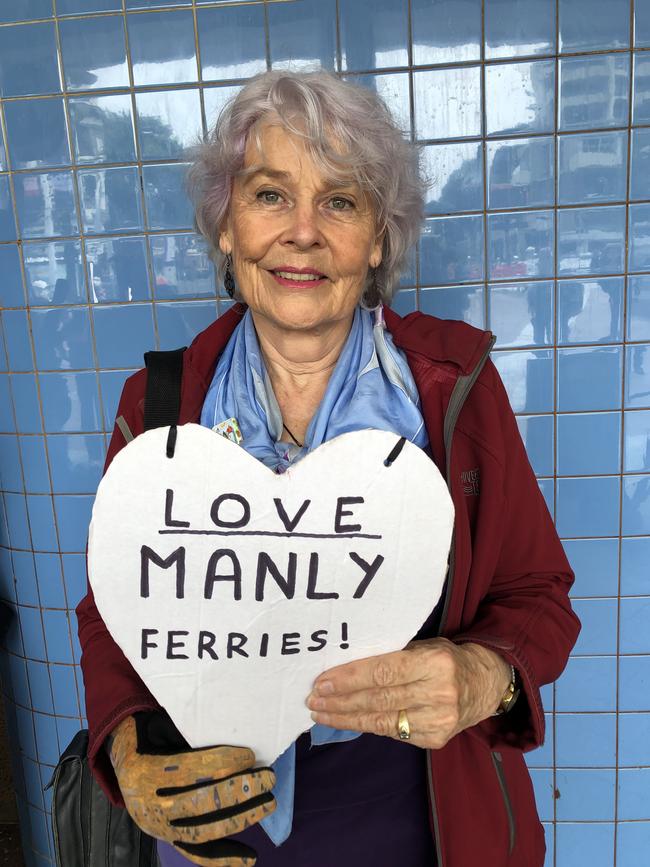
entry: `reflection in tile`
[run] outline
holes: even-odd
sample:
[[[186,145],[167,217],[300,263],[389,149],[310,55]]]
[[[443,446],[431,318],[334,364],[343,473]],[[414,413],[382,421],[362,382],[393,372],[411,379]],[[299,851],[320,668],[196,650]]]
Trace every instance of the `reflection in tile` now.
[[[0,128],[0,171],[7,171],[8,167],[3,134]]]
[[[570,57],[561,59],[559,69],[560,80],[559,85],[560,101],[559,124],[561,130],[627,126],[629,83],[629,55],[617,54],[610,55],[604,54],[591,57]]]
[[[142,159],[165,159],[182,157],[184,149],[194,144],[201,138],[202,130],[200,99],[198,88],[189,90],[174,90],[145,92],[136,95],[136,108],[138,120],[138,134]]]
[[[9,378],[16,417],[17,430],[23,433],[42,433],[42,427],[38,394],[35,374],[13,374]],[[32,326],[37,362],[39,353],[36,344],[37,339],[35,321],[35,314],[32,314]],[[13,418],[11,424],[6,426],[13,431]],[[0,424],[7,425],[4,419]]]
[[[336,0],[304,0],[300,3],[271,3],[267,7],[271,63],[274,69],[311,70],[322,68],[333,70],[336,65]]]
[[[650,276],[646,275],[628,276],[627,338],[633,341],[650,340]]]
[[[0,96],[4,97],[56,93],[60,92],[61,88],[57,56],[54,22],[46,22],[0,28]]]
[[[122,301],[145,300],[150,298],[149,282],[147,268],[145,241],[142,237],[130,238],[126,237],[97,240],[87,240],[86,245],[86,255],[88,270],[88,282],[91,302],[96,303]]]
[[[95,341],[99,366],[103,368],[117,368],[141,366],[143,353],[155,347],[152,308],[150,304],[130,304],[132,305],[98,306],[93,308],[93,317]]]
[[[635,2],[634,13],[635,18],[634,25],[634,43],[635,47],[650,47],[650,7],[647,3]]]
[[[597,654],[615,654],[617,647],[617,629],[618,601],[614,599],[574,599],[573,604],[575,612],[581,622],[582,628],[572,654],[576,656],[583,656]],[[602,761],[607,756],[608,744],[601,744],[601,750],[600,761],[591,762],[595,765],[602,764],[614,765],[616,760]],[[580,765],[576,754],[570,765]],[[611,749],[614,754],[614,746],[612,742]]]
[[[95,491],[100,480],[104,457],[103,434],[82,434],[54,434],[48,437],[48,446],[52,476],[52,489],[54,493],[62,494],[69,493],[76,494],[91,493]]]
[[[531,413],[547,413],[553,411],[553,383],[554,367],[552,350],[519,350],[515,351],[494,351],[492,357],[506,388],[513,411]]]
[[[94,366],[94,362],[88,308],[69,308],[64,309],[33,310],[31,316],[34,345],[38,370],[46,370],[86,369]]]
[[[650,472],[650,411],[625,412],[625,439],[624,462],[624,472]]]
[[[184,189],[184,181],[187,168],[185,164],[178,163],[165,165],[151,165],[142,167],[148,223],[150,229],[173,229],[190,228],[193,223],[193,211]]]
[[[151,235],[150,242],[154,274],[156,300],[194,297],[215,297],[215,274],[214,267],[207,254],[205,240],[193,234]]]
[[[612,201],[624,201],[626,195],[628,137],[625,131],[610,132],[563,136],[559,137],[558,204],[571,204]]]
[[[413,64],[421,65],[479,60],[481,52],[481,0],[411,0],[411,10],[413,41]]]
[[[537,476],[552,476],[554,469],[554,428],[552,415],[528,415],[516,417],[519,431],[525,446],[528,458]]]
[[[532,138],[487,141],[488,209],[546,206],[554,204],[554,142],[552,137],[536,137]]]
[[[74,373],[42,373],[39,378],[45,429],[47,433],[74,432],[87,432],[98,431],[102,429],[98,390],[97,375],[94,371]]]
[[[557,386],[558,402],[557,409],[561,412],[619,409],[621,402],[622,366],[622,354],[620,345],[615,347],[587,347],[579,349],[558,349],[557,354]]]
[[[17,244],[5,244],[0,246],[0,273],[3,277],[0,281],[0,307],[22,307],[25,303]]]
[[[602,539],[565,540],[563,544],[566,554],[575,573],[575,583],[572,589],[572,595],[580,597],[591,596],[617,596],[618,589],[619,539]]]
[[[126,94],[112,94],[103,96],[72,97],[69,101],[73,145],[78,163],[126,162],[135,161],[135,148],[131,101],[131,97]]]
[[[408,10],[406,0],[339,0],[339,22],[341,46],[341,66],[342,70],[376,69],[408,65]]]
[[[624,290],[624,277],[613,277],[599,279],[558,281],[558,342],[563,343],[592,343],[605,342],[609,343],[622,340],[622,321]]]
[[[398,126],[409,136],[411,128],[409,85],[409,73],[388,73],[386,74],[351,75],[345,78],[375,91],[384,101]]]
[[[202,76],[203,81],[242,78],[247,78],[266,70],[266,52],[264,22],[264,7],[258,4],[229,6],[197,10],[197,18]]]
[[[549,54],[555,51],[555,0],[520,0],[514,3],[510,0],[485,0],[485,32],[486,46],[485,53],[487,59],[503,58],[521,55]]]
[[[550,211],[533,211],[526,212],[499,214],[488,214],[488,258],[490,279],[507,279],[531,277],[547,277],[553,275],[553,243],[554,213]]]
[[[484,275],[483,260],[483,216],[461,216],[429,219],[425,221],[420,240],[420,279],[423,284],[430,285],[455,283],[482,280]]]
[[[485,312],[484,289],[483,285],[461,286],[426,288],[420,289],[420,301],[419,308],[422,312],[436,316],[443,319],[461,320],[481,329],[485,328]]]
[[[640,595],[649,595],[650,585],[650,576],[647,569],[647,565],[650,560],[650,537],[621,539],[621,595],[635,596]]]
[[[633,111],[632,124],[645,124],[650,123],[650,55],[643,53],[634,53]]]
[[[83,90],[114,87],[129,87],[129,78],[127,64],[123,17],[119,15],[109,16],[82,18],[61,21],[59,25],[63,65],[67,87],[71,90]]]
[[[198,73],[197,68],[193,18],[191,10],[179,10],[128,15],[127,20],[134,81],[135,86],[197,81]]]
[[[650,204],[635,204],[629,206],[629,261],[628,266],[630,271],[650,270]]]
[[[207,87],[203,88],[204,105],[206,124],[208,132],[212,130],[221,111],[228,101],[236,95],[241,89],[242,85],[229,86]]]
[[[125,381],[135,371],[127,369],[128,370],[116,370],[100,371],[99,374],[102,408],[104,430],[112,431],[114,427],[117,410]]]
[[[555,94],[555,68],[553,60],[522,62],[486,66],[485,72],[486,102],[486,120],[487,134],[543,132],[553,132],[555,124],[554,110]]]
[[[121,11],[122,5],[121,0],[57,0],[57,16],[72,14],[82,14],[86,12],[100,12]]]
[[[422,71],[417,71],[413,73],[415,123],[416,135],[418,139],[442,139],[469,136],[479,136],[481,132],[481,79],[479,67],[461,67]]]
[[[30,305],[59,305],[83,303],[87,300],[81,260],[81,249],[79,241],[53,241],[45,244],[35,243],[25,244],[23,250],[28,297]]]
[[[197,334],[203,330],[215,320],[217,311],[215,301],[162,303],[156,305],[158,331],[161,350],[169,350],[185,345],[189,345]]]
[[[650,535],[650,474],[623,476],[623,511],[622,534],[627,535]]]
[[[559,26],[560,48],[561,53],[601,50],[610,50],[629,47],[630,31],[630,0],[559,0]]]
[[[625,406],[629,408],[650,408],[650,344],[641,344],[639,345],[626,347],[626,387]]]
[[[481,144],[477,142],[430,145],[423,148],[423,166],[426,176],[430,181],[427,189],[426,214],[442,214],[483,209],[483,165]]]
[[[27,372],[33,370],[33,360],[30,342],[29,325],[26,310],[7,310],[2,312],[2,323],[8,368],[13,371],[23,371]]]
[[[585,477],[583,478],[559,478],[556,483],[557,497],[557,528],[560,535],[568,537],[583,537],[610,536],[618,533],[619,521],[620,477]]]
[[[60,495],[54,497],[56,515],[59,533],[60,548],[62,552],[83,552],[86,546],[87,528],[90,522],[92,505],[94,497],[79,495]]]
[[[616,474],[620,469],[621,412],[588,412],[576,414],[564,413],[557,415],[557,474],[564,476],[577,475]]]
[[[61,172],[36,174],[21,174],[14,177],[14,184],[18,216],[22,238],[56,237],[77,234],[78,230],[77,213],[74,199],[72,174],[66,171]]]
[[[507,347],[540,345],[550,345],[553,341],[553,281],[536,281],[535,282],[507,284],[493,284],[489,286],[489,327],[497,335],[497,347]]]
[[[20,5],[13,6],[7,6],[0,10],[0,23],[8,23],[38,19],[47,18],[52,16],[52,5],[51,0],[21,0]]]
[[[417,294],[415,289],[405,289],[396,292],[390,305],[392,310],[401,316],[405,316],[417,310]]]
[[[117,231],[128,231],[141,229],[143,224],[138,172],[136,167],[83,170],[78,173],[80,202],[85,233],[99,234]]]
[[[0,241],[9,241],[16,240],[17,236],[9,185],[8,176],[0,176]]]
[[[631,130],[632,139],[631,144],[631,167],[630,190],[630,199],[650,199],[650,129],[645,128]]]
[[[33,169],[50,166],[62,166],[70,164],[70,157],[62,98],[38,100],[20,100],[6,103],[4,107],[7,130],[7,140],[12,169]]]
[[[625,206],[562,209],[558,214],[558,274],[563,275],[577,274],[611,274],[622,273],[624,265],[625,225]]]

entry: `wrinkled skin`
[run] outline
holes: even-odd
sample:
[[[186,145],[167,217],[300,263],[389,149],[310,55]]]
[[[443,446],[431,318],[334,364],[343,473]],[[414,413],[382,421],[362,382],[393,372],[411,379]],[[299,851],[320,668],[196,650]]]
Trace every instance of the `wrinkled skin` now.
[[[255,863],[255,853],[249,848],[224,839],[261,820],[275,810],[275,801],[270,793],[275,781],[274,773],[268,768],[253,769],[255,755],[247,748],[221,746],[163,755],[149,755],[138,752],[136,725],[133,716],[128,716],[112,732],[110,756],[128,812],[133,820],[145,833],[174,845],[191,861],[204,867],[249,867]]]

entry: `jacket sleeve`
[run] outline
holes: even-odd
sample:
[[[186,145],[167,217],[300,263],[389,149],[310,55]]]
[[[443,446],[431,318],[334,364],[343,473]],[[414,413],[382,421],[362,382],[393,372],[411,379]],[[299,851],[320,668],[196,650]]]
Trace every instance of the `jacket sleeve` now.
[[[457,643],[476,642],[498,653],[515,667],[520,679],[521,693],[511,712],[479,723],[482,733],[493,747],[513,746],[526,750],[537,748],[544,741],[544,714],[539,690],[541,685],[555,681],[563,670],[580,630],[580,623],[573,611],[568,596],[574,577],[528,458],[503,384],[492,363],[486,371],[494,394],[501,431],[500,457],[503,464],[503,512],[501,516],[501,543],[493,579],[471,625],[451,639]]]
[[[88,583],[88,593],[76,608],[80,644],[82,649],[81,666],[83,675],[89,733],[88,755],[90,767],[112,803],[123,806],[123,801],[111,763],[102,746],[108,734],[122,719],[136,711],[157,708],[157,703],[109,633],[96,607],[92,589]],[[133,433],[142,431],[142,399],[145,377],[142,370],[128,380],[124,388],[117,413],[118,418],[122,416]],[[114,456],[126,443],[123,434],[116,425],[111,438],[104,471],[108,468]]]

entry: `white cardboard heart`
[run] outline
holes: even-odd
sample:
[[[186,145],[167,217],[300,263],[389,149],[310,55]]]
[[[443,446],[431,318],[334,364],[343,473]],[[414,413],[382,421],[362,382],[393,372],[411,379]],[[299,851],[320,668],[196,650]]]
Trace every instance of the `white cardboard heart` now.
[[[154,696],[194,748],[219,743],[252,747],[260,764],[270,764],[313,722],[305,702],[315,678],[331,666],[403,648],[415,635],[439,599],[444,582],[453,521],[453,504],[437,466],[417,447],[407,442],[391,467],[383,463],[400,438],[394,434],[373,430],[347,433],[323,445],[278,476],[236,444],[198,424],[179,427],[174,458],[166,458],[167,427],[143,433],[118,453],[99,486],[93,510],[88,549],[89,576],[99,611],[113,637]]]

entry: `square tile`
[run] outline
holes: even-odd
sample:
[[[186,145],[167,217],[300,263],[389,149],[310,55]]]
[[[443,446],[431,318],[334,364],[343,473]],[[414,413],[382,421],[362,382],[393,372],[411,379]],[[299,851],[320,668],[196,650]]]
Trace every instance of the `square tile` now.
[[[650,344],[641,344],[626,347],[626,383],[625,406],[629,408],[650,408],[650,389],[648,385],[648,376],[650,372]]]
[[[142,170],[148,225],[150,229],[161,230],[191,228],[193,224],[193,210],[185,191],[185,178],[187,166],[181,163],[144,166]]]
[[[60,550],[65,553],[74,552],[78,553],[85,551],[87,539],[87,530],[90,523],[92,506],[94,496],[72,495],[54,496],[55,507],[59,536]]]
[[[650,561],[650,537],[638,537],[621,539],[621,595],[644,595],[650,593],[650,575],[646,566]]]
[[[420,65],[467,62],[480,59],[481,55],[482,30],[481,17],[481,0],[411,0],[411,13],[413,48],[413,64]]]
[[[157,160],[181,158],[187,149],[197,143],[202,138],[202,122],[199,89],[182,89],[178,90],[148,91],[136,94],[136,106],[141,159],[146,160]]]
[[[57,534],[54,518],[52,499],[49,495],[28,495],[26,499],[30,525],[31,543],[29,547],[42,552],[53,552],[58,550]]]
[[[555,66],[553,61],[541,60],[490,65],[485,67],[486,108],[486,131],[488,135],[540,133],[555,131]]]
[[[13,8],[8,7],[0,11],[0,23],[7,23],[52,17],[52,0],[22,0],[21,4]]]
[[[127,232],[143,228],[142,204],[139,173],[136,167],[125,168],[85,169],[78,172],[79,195],[84,231],[88,234],[105,234],[115,232]]]
[[[566,57],[559,60],[559,100],[559,123],[561,131],[597,128],[626,127],[628,120],[629,90],[629,54],[601,54],[588,57]]]
[[[549,350],[519,350],[510,352],[504,351],[492,352],[492,359],[505,385],[513,412],[548,413],[553,411],[553,383],[554,367],[553,352]]]
[[[23,246],[23,252],[28,299],[30,306],[61,306],[87,303],[86,285],[84,279],[80,240],[72,241],[52,241],[44,243],[28,243]]]
[[[130,94],[109,94],[105,95],[71,97],[68,102],[73,147],[77,164],[89,164],[113,162],[130,162],[136,160],[134,129]]]
[[[556,41],[555,0],[499,0],[485,0],[485,55],[487,59],[503,58],[520,55],[554,54]]]
[[[66,611],[52,610],[43,610],[43,619],[49,662],[73,662],[70,640],[70,627]]]
[[[244,4],[237,6],[225,6],[197,10],[197,26],[199,39],[202,80],[223,80],[241,78],[248,78],[256,74],[266,71],[266,47],[264,17],[264,6],[257,4]]]
[[[53,492],[59,494],[90,494],[94,493],[101,478],[104,461],[104,439],[102,434],[55,434],[48,437],[48,448],[52,479]]]
[[[2,322],[7,359],[10,370],[27,372],[33,370],[33,359],[27,314],[26,310],[5,310],[2,314]]]
[[[620,600],[620,652],[628,654],[650,654],[650,596],[641,597],[625,598]]]
[[[104,430],[109,431],[113,430],[114,423],[119,401],[125,381],[135,371],[131,370],[120,370],[116,371],[102,371],[99,373],[103,415]]]
[[[632,124],[646,124],[650,122],[650,56],[646,53],[634,53],[633,107]]]
[[[625,201],[626,195],[628,138],[627,132],[622,130],[606,132],[564,135],[559,137],[558,204],[569,204],[620,201]]]
[[[614,598],[608,599],[582,599],[574,598],[572,602],[574,610],[582,625],[582,629],[572,652],[573,656],[600,655],[617,654],[617,642],[618,600]],[[610,767],[615,765],[614,759],[607,763]]]
[[[619,662],[619,711],[637,711],[650,712],[650,656],[621,656]]]
[[[4,491],[23,492],[23,481],[18,437],[11,435],[0,435],[0,488]]]
[[[556,800],[556,815],[558,820],[563,821],[588,820],[605,821],[614,819],[615,805],[615,770],[583,768],[585,769],[557,769],[556,774],[556,787],[562,795]],[[558,852],[561,848],[561,844],[558,840]]]
[[[380,73],[346,75],[345,79],[361,85],[374,91],[381,98],[391,114],[395,122],[405,135],[410,138],[411,132],[410,87],[408,73],[397,72],[384,74]]]
[[[61,559],[59,553],[36,553],[34,557],[38,579],[41,606],[48,608],[66,608],[66,601],[61,564]]]
[[[481,136],[481,83],[480,68],[476,66],[466,67],[446,68],[427,71],[415,71],[413,75],[415,121],[416,138],[423,140],[477,136]]]
[[[21,307],[25,305],[25,300],[18,252],[16,244],[1,244],[0,249],[0,306],[5,308],[10,307]]]
[[[559,534],[564,537],[578,537],[611,536],[618,532],[619,516],[620,481],[618,477],[596,477],[594,478],[559,478],[556,483],[557,510],[556,523]]]
[[[87,585],[86,562],[85,554],[63,554],[61,558],[63,566],[64,579],[67,601],[70,608],[76,607],[87,592]]]
[[[46,653],[41,612],[38,608],[19,606],[18,613],[23,639],[25,656],[31,660],[46,661]],[[40,690],[39,685],[32,676],[32,671],[28,669],[32,698],[34,702],[34,708],[40,709],[36,703]],[[41,665],[38,670],[39,676],[43,674]],[[47,690],[43,689],[45,695]]]
[[[486,143],[487,150],[488,204],[489,209],[545,206],[554,204],[555,199],[554,188],[554,142],[552,137],[537,137],[531,138],[490,141]]]
[[[638,822],[619,822],[617,828],[616,852],[617,864],[621,867],[634,867],[640,852],[650,851],[650,822],[636,821]]]
[[[650,47],[650,8],[646,3],[640,2],[636,2],[634,8],[634,43],[635,47]]]
[[[54,717],[34,712],[33,716],[39,762],[44,762],[57,764],[60,753],[57,737],[56,724]]]
[[[589,822],[576,823],[561,822],[556,825],[557,849],[556,863],[557,867],[573,867],[583,859],[591,867],[609,867],[613,864],[614,852],[615,827],[613,823],[597,822]]]
[[[18,430],[22,433],[42,433],[42,428],[38,396],[35,375],[31,374],[17,374],[10,377],[10,388],[13,399],[13,406],[15,411]]]
[[[304,0],[299,4],[275,3],[269,4],[267,9],[271,65],[275,69],[290,69],[296,71],[316,70],[322,68],[332,71],[336,68],[336,0]]]
[[[12,493],[4,492],[5,515],[10,546],[14,548],[29,550],[31,549],[31,542],[30,529],[27,514],[26,501],[23,493]]]
[[[557,416],[557,475],[617,474],[621,469],[621,412],[591,413],[563,414]]]
[[[198,77],[192,10],[183,9],[127,15],[127,23],[134,82],[135,86],[191,82],[197,81]]]
[[[15,585],[15,595],[17,602],[21,605],[39,607],[40,603],[39,589],[36,574],[34,554],[30,551],[12,551],[8,563]]]
[[[650,340],[650,275],[629,276],[628,282],[627,337],[630,341]]]
[[[15,241],[17,237],[16,225],[13,212],[13,207],[8,180],[8,176],[0,176],[0,242],[9,241]]]
[[[9,101],[4,106],[7,133],[7,143],[12,169],[31,169],[55,166],[65,166],[71,164],[63,102],[61,98],[38,99]]]
[[[341,69],[346,70],[365,70],[408,65],[408,4],[405,0],[346,0],[339,0],[339,26],[341,46]]]
[[[158,334],[161,349],[173,349],[190,344],[196,335],[216,319],[216,300],[209,302],[190,302],[160,303],[156,305]]]
[[[558,409],[562,412],[618,409],[621,404],[622,370],[622,356],[621,347],[583,347],[585,348],[558,349]]]
[[[575,573],[575,582],[571,592],[573,596],[581,597],[594,596],[616,596],[618,592],[619,539],[615,538],[604,539],[576,539],[563,541],[563,545],[571,566]]]
[[[79,716],[79,705],[74,670],[73,665],[51,665],[50,669],[53,687],[53,694],[54,698],[55,712],[66,716]],[[63,628],[60,635],[65,636]],[[67,640],[65,650],[67,654]],[[59,612],[52,612],[58,615]]]
[[[650,534],[650,474],[635,476],[631,475],[623,477],[622,528],[623,535],[645,535]]]
[[[537,476],[552,476],[554,471],[554,434],[553,415],[527,415],[517,417],[518,428],[525,446],[528,458]]]
[[[630,190],[630,199],[650,199],[650,129],[645,128],[631,130],[631,167]]]
[[[618,778],[618,820],[648,820],[650,816],[650,767],[642,768],[620,768]]]
[[[420,289],[420,298],[419,309],[423,312],[445,319],[461,320],[480,328],[484,328],[485,322],[484,286],[461,286],[426,288]]]
[[[129,81],[126,53],[123,15],[109,15],[100,17],[79,18],[59,21],[59,29],[61,42],[62,60],[66,83],[68,90],[90,90],[94,89],[128,87]]]
[[[89,286],[91,302],[96,304],[124,301],[141,301],[150,300],[151,294],[147,262],[146,241],[143,236],[114,238],[90,239],[85,242]]]
[[[213,130],[219,114],[226,104],[242,89],[242,85],[219,85],[221,86],[207,87],[203,87],[203,96],[206,127],[208,131]]]
[[[489,327],[497,336],[497,347],[532,346],[545,346],[553,343],[553,325],[554,285],[552,281],[536,281],[530,282],[507,284],[492,284],[488,287],[489,319]]]
[[[619,749],[619,764],[623,767],[635,767],[645,765],[650,765],[650,714],[634,713],[624,713],[619,715],[618,727]]]
[[[445,214],[461,211],[483,210],[483,158],[481,144],[477,142],[455,143],[430,145],[423,148],[423,164],[426,177],[431,180],[426,190],[426,214]]]
[[[14,185],[18,218],[22,238],[37,238],[76,235],[79,230],[76,206],[74,196],[72,173],[67,171],[36,174],[21,174],[16,176]]]
[[[155,347],[155,339],[153,325],[152,309],[150,305],[133,304],[129,305],[102,306],[94,308],[93,315],[95,341],[99,365],[103,368],[117,368],[143,366],[143,353]]]
[[[558,342],[562,344],[583,343],[612,343],[622,340],[623,307],[624,295],[624,277],[601,278],[594,277],[586,280],[563,280],[558,282]]]
[[[33,310],[31,316],[35,354],[38,370],[82,369],[94,367],[92,340],[88,310],[83,308]],[[53,333],[57,335],[56,341],[51,340]]]
[[[554,816],[554,775],[552,769],[545,769],[531,768],[529,772],[534,790],[537,809],[539,816],[542,821],[551,821]]]
[[[630,271],[650,270],[650,245],[648,241],[648,234],[650,230],[650,204],[630,204],[629,209],[629,255],[628,266]]]
[[[528,277],[552,277],[554,270],[554,211],[525,211],[487,215],[488,245],[488,270],[490,279],[524,279]]]
[[[405,316],[417,310],[417,290],[413,289],[403,289],[396,292],[390,305],[392,310],[401,316]]]
[[[625,231],[625,205],[600,207],[565,209],[558,212],[558,275],[614,274],[624,272]]]
[[[208,257],[205,240],[198,235],[187,233],[150,236],[149,240],[154,274],[155,295],[157,300],[170,300],[192,298],[216,298],[216,278],[214,266]]]
[[[100,12],[121,11],[122,7],[122,0],[57,0],[57,16],[72,14],[82,14],[86,12]]]
[[[650,472],[650,411],[625,412],[624,472]]]
[[[423,285],[445,285],[456,283],[482,280],[484,275],[483,260],[483,215],[476,216],[464,216],[432,218],[425,221],[419,243],[420,255],[420,280]]]
[[[616,758],[617,719],[615,714],[593,714],[561,713],[556,716],[556,760],[559,767],[616,767]]]
[[[7,97],[57,93],[61,91],[61,85],[58,66],[54,22],[46,22],[25,25],[4,27],[0,29],[0,96]]]
[[[630,47],[630,0],[559,0],[559,32],[561,52],[577,52],[614,49]]]

